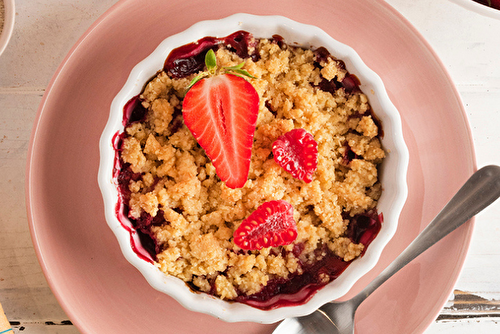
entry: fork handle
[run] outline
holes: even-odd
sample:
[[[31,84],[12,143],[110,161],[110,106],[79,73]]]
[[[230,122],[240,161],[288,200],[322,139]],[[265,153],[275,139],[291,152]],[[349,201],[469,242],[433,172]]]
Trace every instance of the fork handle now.
[[[482,168],[473,174],[450,201],[433,220],[418,236],[394,261],[354,298],[359,306],[360,303],[393,275],[423,252],[478,213],[495,201],[500,195],[500,167],[491,165]]]

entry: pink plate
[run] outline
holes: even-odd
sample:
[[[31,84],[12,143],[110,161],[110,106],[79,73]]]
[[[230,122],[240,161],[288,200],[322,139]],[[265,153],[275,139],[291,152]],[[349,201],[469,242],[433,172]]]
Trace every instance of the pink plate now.
[[[27,174],[27,205],[33,242],[45,275],[56,297],[75,325],[84,333],[271,333],[275,326],[250,323],[225,323],[210,316],[187,311],[171,298],[151,288],[138,271],[126,261],[104,219],[103,206],[97,182],[99,158],[98,141],[108,117],[110,102],[123,85],[134,65],[151,53],[162,40],[189,27],[197,21],[220,18],[240,12],[262,15],[282,15],[303,23],[316,25],[338,40],[353,47],[370,68],[380,75],[403,120],[405,140],[410,152],[410,164],[408,174],[409,197],[400,219],[398,231],[383,253],[379,264],[353,287],[346,298],[353,296],[397,256],[426,225],[475,169],[475,159],[470,132],[461,101],[443,65],[417,31],[383,0],[349,0],[312,1],[290,0],[219,1],[208,6],[206,1],[125,0],[116,4],[95,23],[70,51],[51,81],[40,106],[32,135]],[[370,297],[357,312],[357,333],[422,333],[438,314],[452,291],[463,264],[472,233],[472,224],[467,224],[443,240],[396,275]]]

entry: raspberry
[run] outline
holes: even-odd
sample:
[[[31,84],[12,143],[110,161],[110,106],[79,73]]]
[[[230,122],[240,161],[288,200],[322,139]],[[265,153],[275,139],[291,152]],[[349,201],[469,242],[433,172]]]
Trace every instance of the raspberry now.
[[[312,181],[313,175],[317,168],[317,160],[318,154],[317,143],[312,135],[303,129],[294,129],[279,137],[273,144],[272,149],[275,161],[295,178],[302,180],[308,183]]]
[[[293,217],[293,206],[289,203],[283,200],[278,200],[264,203],[247,218],[241,224],[234,233],[234,243],[241,248],[247,250],[259,250],[265,247],[275,247],[292,243],[297,238],[297,232],[296,223]]]

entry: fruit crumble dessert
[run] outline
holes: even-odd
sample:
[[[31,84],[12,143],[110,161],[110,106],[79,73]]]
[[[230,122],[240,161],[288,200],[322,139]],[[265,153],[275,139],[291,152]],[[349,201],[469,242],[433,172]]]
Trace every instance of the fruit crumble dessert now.
[[[242,302],[262,309],[304,303],[320,288],[338,277],[352,261],[361,255],[380,230],[383,217],[375,209],[382,190],[378,177],[378,167],[385,156],[381,143],[382,130],[356,77],[347,71],[342,60],[334,58],[325,48],[310,49],[289,45],[279,36],[256,38],[243,30],[223,38],[208,37],[173,50],[167,58],[163,69],[146,84],[141,94],[128,102],[124,109],[124,132],[117,135],[115,175],[121,198],[119,209],[132,222],[159,269],[186,282],[190,288],[225,300]]]
[[[483,5],[496,9],[500,10],[500,0],[472,0]]]

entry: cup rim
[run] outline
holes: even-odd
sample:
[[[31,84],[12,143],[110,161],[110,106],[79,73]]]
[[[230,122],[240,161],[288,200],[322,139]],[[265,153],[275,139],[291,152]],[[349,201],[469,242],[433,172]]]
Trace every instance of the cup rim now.
[[[0,34],[0,56],[4,52],[12,36],[14,28],[15,18],[15,0],[3,0],[4,6],[4,18],[3,27]]]
[[[491,8],[491,7],[481,4],[472,0],[448,0],[455,3],[466,9],[467,9],[484,16],[500,20],[500,9]]]

